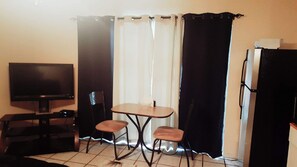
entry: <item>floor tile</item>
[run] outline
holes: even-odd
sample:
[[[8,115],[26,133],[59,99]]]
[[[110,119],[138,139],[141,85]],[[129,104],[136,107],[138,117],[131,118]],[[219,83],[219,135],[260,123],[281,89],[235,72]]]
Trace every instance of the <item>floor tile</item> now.
[[[83,166],[85,167],[98,167],[96,165],[92,165],[88,164],[88,165]]]
[[[140,167],[148,167],[148,164],[144,161],[136,161],[134,164],[135,166]],[[152,164],[152,167],[156,167],[158,165],[156,164]],[[168,167],[167,165],[166,167]]]
[[[66,165],[70,167],[85,167],[85,164],[83,164],[72,162],[67,162],[63,165]]]
[[[107,143],[103,143],[101,146],[99,141],[94,141],[90,142],[90,148],[89,153],[85,153],[86,149],[87,142],[84,140],[80,142],[80,152],[68,152],[30,156],[28,157],[43,160],[51,163],[55,163],[64,164],[70,167],[137,167],[148,167],[139,148],[137,149],[130,155],[121,160],[117,161],[115,160],[114,151],[114,145]],[[189,157],[190,167],[242,167],[242,163],[234,159],[222,158],[213,159],[205,154],[194,154],[194,160],[191,159],[191,155],[188,154]],[[182,152],[178,152],[172,155],[164,153],[155,153],[154,158],[154,162],[152,167],[182,167],[187,166],[186,155]],[[125,154],[129,152],[129,151],[126,145],[118,145],[117,148],[118,153],[120,156]],[[149,161],[151,157],[151,152],[146,150],[145,155]]]
[[[135,161],[133,160],[125,159],[123,159],[119,161],[120,163],[121,164],[116,166],[127,167],[134,167],[135,165],[134,166]]]
[[[181,160],[181,156],[173,155],[168,155],[162,154],[160,160],[159,159],[158,164],[173,166],[179,166]]]
[[[79,147],[79,152],[80,152],[84,151],[84,153],[87,145],[86,142],[82,142],[84,143],[80,142]]]
[[[90,140],[89,146],[92,146],[97,144],[101,141],[94,140]],[[85,140],[80,140],[80,144],[83,145],[85,145],[86,147],[88,140],[87,139]]]
[[[163,165],[159,164],[161,165],[156,165],[156,167],[176,167],[178,166],[173,166]],[[146,167],[148,167],[147,165]]]
[[[194,160],[196,159],[192,160],[189,156],[189,159],[190,167],[202,167],[202,161],[198,160]],[[187,161],[186,157],[183,157],[180,164],[181,167],[187,166]]]
[[[73,162],[75,162],[85,164],[89,163],[96,155],[83,153],[79,153],[77,154],[68,161]]]
[[[89,152],[87,153],[92,154],[98,155],[99,154],[110,145],[106,143],[102,143],[102,144],[101,146],[100,142],[96,144],[91,146],[90,148],[89,146]],[[85,149],[81,152],[86,152],[86,149]]]
[[[215,163],[207,162],[203,162],[203,167],[225,167],[225,165],[220,163]]]
[[[90,160],[92,161],[87,164],[90,165],[95,165],[99,167],[103,167],[104,165],[108,167],[109,166],[116,166],[116,164],[112,162],[116,162],[114,161],[114,157],[108,156],[97,155],[93,160]]]
[[[194,160],[193,163],[193,167],[202,167],[203,166],[203,162],[198,160]]]
[[[107,156],[111,156],[111,157],[115,158],[114,151],[114,147],[113,146],[109,146],[103,150],[99,155]],[[117,147],[117,154],[119,155],[123,149],[123,147]]]
[[[51,163],[64,164],[65,162],[65,161],[54,159],[48,158],[50,159],[48,159],[45,161]]]
[[[67,161],[76,155],[78,152],[64,152],[60,153],[57,153],[50,158],[53,159],[54,159]]]
[[[162,154],[163,153],[158,154],[156,151],[154,154],[153,164],[157,164]],[[146,157],[150,162],[151,158],[152,152],[150,152],[146,151],[145,154]],[[141,161],[146,162],[144,158],[142,153],[141,153],[138,159],[137,160],[137,161]]]
[[[131,153],[131,154],[124,158],[125,159],[133,160],[136,161],[139,157],[140,155],[141,157],[141,151],[137,149],[135,150]],[[127,147],[121,152],[120,156],[122,156],[126,154],[127,154],[132,151],[132,149],[131,147],[129,151]]]

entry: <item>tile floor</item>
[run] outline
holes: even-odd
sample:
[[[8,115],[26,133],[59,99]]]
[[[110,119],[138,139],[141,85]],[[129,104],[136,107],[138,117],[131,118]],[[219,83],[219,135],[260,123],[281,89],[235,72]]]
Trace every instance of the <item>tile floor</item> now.
[[[119,161],[114,161],[114,154],[113,145],[104,143],[101,146],[99,142],[91,142],[90,149],[88,154],[85,153],[86,145],[86,141],[81,141],[80,146],[80,152],[68,152],[49,154],[30,156],[32,158],[43,160],[49,162],[63,164],[72,167],[146,167],[148,166],[142,156],[140,150],[133,151],[133,154]],[[216,160],[210,158],[206,155],[199,154],[195,156],[194,161],[190,160],[190,166],[193,167],[240,167],[243,165],[239,162],[234,160],[228,160],[223,158]],[[153,167],[182,167],[187,166],[186,157],[177,154],[173,155],[167,155],[163,153],[161,154],[155,154]],[[123,146],[119,146],[118,151],[122,154],[128,151],[127,147]],[[150,157],[150,152],[148,152],[148,157]]]

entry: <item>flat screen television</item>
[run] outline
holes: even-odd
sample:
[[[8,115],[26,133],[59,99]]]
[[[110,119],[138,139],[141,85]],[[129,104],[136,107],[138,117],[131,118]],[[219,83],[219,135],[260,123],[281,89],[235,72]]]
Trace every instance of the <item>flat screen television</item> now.
[[[74,99],[74,79],[73,64],[57,64],[35,63],[9,63],[10,94],[11,101],[39,101],[39,112],[49,112],[49,100],[55,100]]]

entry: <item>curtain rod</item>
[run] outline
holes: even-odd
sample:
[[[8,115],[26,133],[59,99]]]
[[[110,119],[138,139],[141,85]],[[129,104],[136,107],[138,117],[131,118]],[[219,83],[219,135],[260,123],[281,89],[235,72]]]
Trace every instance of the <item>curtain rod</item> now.
[[[244,16],[243,14],[239,13],[238,14],[234,14],[235,19],[236,18],[240,18]],[[169,19],[172,17],[170,16],[161,16],[162,19]],[[133,19],[140,19],[143,17],[139,16],[141,17],[130,17]],[[71,18],[70,19],[70,20],[75,21],[78,19],[74,17],[73,17]],[[123,17],[117,17],[118,20],[122,20],[125,18]],[[156,17],[150,16],[149,17],[150,19],[154,19]],[[178,16],[175,16],[175,18],[178,18]]]
[[[172,17],[170,16],[161,16],[162,19],[169,19]],[[139,16],[139,17],[134,16],[130,18],[135,19],[140,19],[143,17]],[[76,17],[72,17],[71,19],[70,17],[70,20],[75,21],[78,19]],[[126,17],[117,17],[118,20],[122,20]],[[156,17],[150,16],[149,15],[149,19],[153,19]],[[178,16],[175,16],[175,18],[178,18]]]
[[[162,19],[169,19],[172,17],[170,16],[161,16]],[[141,17],[130,17],[133,19],[140,19],[143,17],[139,16]],[[120,20],[124,19],[124,17],[119,17],[116,19]],[[149,15],[149,19],[153,19],[156,17],[150,16]],[[176,19],[178,16],[175,16]]]
[[[228,13],[230,12],[225,12],[223,13],[217,13],[219,14],[211,13],[195,14],[188,13],[190,14],[193,19],[197,18],[201,18],[203,19],[207,17],[210,17],[211,19],[215,18],[219,18],[220,16],[220,18],[224,17],[225,14],[227,16],[225,17],[231,18],[235,19],[234,18],[240,19],[239,18],[244,16],[245,15],[238,13],[239,14]],[[189,14],[186,14],[182,16],[188,15]]]

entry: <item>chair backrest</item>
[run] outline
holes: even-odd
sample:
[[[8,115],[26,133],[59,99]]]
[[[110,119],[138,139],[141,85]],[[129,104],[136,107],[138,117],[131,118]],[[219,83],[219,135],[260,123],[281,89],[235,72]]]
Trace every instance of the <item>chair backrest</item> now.
[[[90,104],[93,105],[100,104],[104,104],[104,92],[102,91],[94,91],[89,94]]]
[[[183,137],[185,138],[187,134],[191,120],[191,116],[194,108],[194,101],[193,99],[189,107],[189,109],[187,115],[186,122],[185,120],[184,132],[184,136]]]
[[[94,123],[99,122],[106,119],[106,113],[104,97],[104,92],[102,91],[94,91],[89,94],[89,98],[92,111],[93,121]],[[98,117],[97,121],[94,121],[96,117],[97,119]],[[100,121],[98,121],[99,117],[101,117],[100,120]],[[99,111],[97,110],[101,110],[102,112]]]

